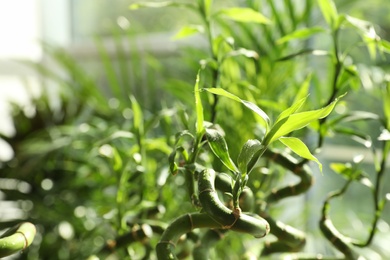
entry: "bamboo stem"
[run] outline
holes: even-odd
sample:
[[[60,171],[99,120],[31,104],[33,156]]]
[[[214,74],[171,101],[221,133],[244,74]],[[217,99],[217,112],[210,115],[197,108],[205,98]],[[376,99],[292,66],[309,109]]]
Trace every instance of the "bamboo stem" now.
[[[25,249],[31,245],[36,234],[36,226],[29,222],[25,222],[15,226],[11,228],[3,234],[0,238],[0,257],[3,257],[11,255]]]

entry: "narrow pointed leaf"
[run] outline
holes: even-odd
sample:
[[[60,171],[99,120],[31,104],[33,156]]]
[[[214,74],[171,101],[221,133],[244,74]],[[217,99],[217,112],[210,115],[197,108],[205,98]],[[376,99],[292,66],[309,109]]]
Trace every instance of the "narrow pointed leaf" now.
[[[207,18],[209,17],[211,12],[211,8],[213,0],[204,0],[204,6],[205,14]]]
[[[213,152],[221,161],[228,169],[235,173],[239,171],[238,170],[236,166],[230,157],[227,144],[224,138],[221,133],[214,129],[206,129],[206,136],[210,147]]]
[[[281,142],[295,153],[301,157],[310,160],[315,161],[318,165],[321,172],[322,172],[322,165],[317,158],[313,155],[305,144],[300,139],[293,137],[282,137],[278,140]]]
[[[313,27],[311,28],[305,28],[297,30],[281,38],[276,41],[277,44],[282,44],[288,42],[292,40],[300,39],[304,39],[308,38],[313,35],[316,34],[321,33],[326,31],[323,28],[319,27]]]
[[[384,99],[383,103],[384,109],[384,113],[387,125],[386,126],[387,130],[390,130],[390,82],[388,82],[387,85],[386,89],[384,91]]]
[[[323,108],[317,110],[309,111],[293,114],[283,119],[283,124],[280,125],[276,124],[270,131],[266,138],[269,140],[267,144],[271,143],[279,138],[288,134],[294,131],[302,128],[306,126],[312,122],[323,118],[327,116],[331,113],[340,97],[327,106]],[[272,130],[277,126],[277,132]]]
[[[270,24],[271,22],[269,19],[260,13],[250,8],[244,8],[235,7],[231,8],[227,8],[220,11],[215,15],[222,15],[228,19],[230,19],[239,22],[257,23],[264,24]]]
[[[270,119],[269,118],[267,114],[260,108],[256,105],[248,101],[240,99],[240,98],[229,92],[221,88],[207,88],[203,90],[205,90],[211,93],[229,98],[233,100],[241,103],[254,112],[260,116],[263,120],[267,128],[268,128]]]
[[[295,53],[285,56],[282,57],[277,59],[276,61],[280,61],[279,62],[283,61],[287,61],[300,56],[310,54],[314,56],[325,56],[330,55],[329,52],[322,50],[304,49]]]
[[[196,110],[197,120],[196,130],[197,134],[198,135],[202,134],[204,129],[204,125],[203,107],[200,96],[199,89],[199,78],[200,70],[197,75],[194,89],[195,101]]]
[[[385,40],[380,40],[378,43],[381,51],[383,52],[390,53],[390,42]]]
[[[134,129],[137,131],[141,137],[144,131],[143,124],[143,115],[142,110],[139,104],[135,98],[134,96],[130,96],[131,104],[132,104],[133,118]]]
[[[296,95],[294,100],[294,104],[295,104],[301,101],[300,100],[304,99],[304,101],[306,100],[309,94],[310,84],[312,78],[312,74],[310,73],[309,73],[302,84],[301,85],[299,89],[297,94]]]
[[[303,98],[294,103],[292,106],[282,112],[278,117],[275,123],[275,124],[282,120],[283,119],[288,117],[292,114],[293,114],[303,105],[307,98],[307,96]]]
[[[188,37],[198,33],[202,33],[204,32],[204,28],[202,26],[198,25],[186,25],[182,27],[179,32],[176,33],[173,37],[174,40],[176,40]]]
[[[263,146],[260,141],[256,140],[248,140],[244,145],[241,150],[237,160],[239,169],[241,174],[245,174],[249,173],[252,167],[250,164],[251,161],[255,159],[256,159],[256,162],[259,156],[257,156],[257,154],[263,147]],[[248,169],[248,164],[250,167],[250,169]]]
[[[322,13],[328,25],[333,29],[335,29],[334,27],[336,24],[337,19],[338,21],[338,15],[337,10],[335,4],[333,0],[318,0],[318,3],[320,7]]]
[[[290,107],[282,112],[278,117],[276,121],[270,130],[267,134],[264,141],[264,145],[268,145],[272,142],[272,138],[286,122],[291,114],[295,113],[303,104],[306,101],[307,97],[306,97],[296,102]]]

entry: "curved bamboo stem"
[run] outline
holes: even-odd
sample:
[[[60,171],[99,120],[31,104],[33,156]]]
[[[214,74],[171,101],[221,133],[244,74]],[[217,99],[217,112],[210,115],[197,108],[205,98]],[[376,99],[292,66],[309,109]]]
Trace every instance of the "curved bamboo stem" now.
[[[265,201],[268,203],[274,203],[280,200],[288,197],[295,196],[301,194],[305,192],[312,186],[313,182],[313,177],[310,168],[305,164],[298,163],[294,158],[286,154],[281,154],[276,152],[270,151],[269,149],[265,151],[264,156],[278,164],[284,168],[290,170],[293,174],[297,176],[301,179],[299,183],[293,184],[289,186],[274,190],[266,197]]]
[[[240,208],[236,208],[232,210],[226,207],[219,199],[214,186],[215,176],[215,171],[207,169],[202,171],[199,177],[198,183],[199,197],[201,203],[204,211],[212,217],[216,221],[221,224],[223,229],[231,229],[234,227],[235,230],[250,234],[257,238],[265,236],[269,231],[269,224],[262,218],[258,216],[251,216],[247,214],[242,214]]]
[[[15,226],[11,228],[3,234],[0,238],[0,257],[3,257],[11,255],[25,249],[31,245],[36,234],[36,226],[29,222],[25,222]]]

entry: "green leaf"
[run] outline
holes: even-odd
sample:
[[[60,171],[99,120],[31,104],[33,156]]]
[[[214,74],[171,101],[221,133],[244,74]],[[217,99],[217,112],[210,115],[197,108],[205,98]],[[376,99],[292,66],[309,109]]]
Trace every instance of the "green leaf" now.
[[[304,101],[306,100],[309,94],[310,84],[312,77],[312,73],[309,73],[302,84],[301,85],[294,99],[294,103],[292,104],[295,104],[299,102],[304,99]]]
[[[278,117],[275,123],[276,124],[282,120],[288,117],[292,114],[296,112],[303,104],[306,101],[307,97],[307,96],[302,98],[296,102],[290,107],[282,112]]]
[[[378,42],[380,50],[383,52],[390,53],[390,42],[389,42],[385,40],[381,40]]]
[[[229,98],[233,100],[241,103],[254,112],[260,116],[263,120],[267,129],[268,129],[270,120],[267,114],[260,108],[256,105],[248,101],[240,99],[240,98],[229,92],[221,88],[207,88],[203,89],[211,93]]]
[[[283,37],[276,41],[277,44],[282,44],[288,42],[292,40],[301,39],[305,39],[315,34],[321,33],[326,31],[321,27],[313,27],[311,28],[305,28],[297,30]]]
[[[282,57],[277,59],[276,61],[287,61],[299,56],[304,55],[311,54],[315,56],[330,56],[329,52],[322,50],[304,49],[295,53],[285,56]]]
[[[338,126],[332,129],[337,133],[348,135],[352,137],[351,139],[352,139],[364,145],[365,147],[370,148],[372,145],[372,141],[370,136],[364,133],[360,132],[355,129],[347,127]]]
[[[360,169],[358,164],[345,163],[332,163],[331,165],[330,163],[330,168],[335,172],[339,174],[348,180],[355,180],[366,186],[370,188],[374,187],[372,183],[366,175],[365,172]]]
[[[377,42],[380,38],[377,34],[376,32],[373,24],[367,21],[346,15],[345,18],[347,22],[357,29],[357,31],[361,36],[366,45],[367,48],[372,59],[376,59],[376,54]]]
[[[322,165],[316,157],[311,153],[306,145],[300,139],[293,137],[282,137],[278,139],[281,142],[295,153],[301,157],[310,160],[315,161],[318,165],[321,172],[322,172]]]
[[[199,135],[203,134],[204,128],[204,122],[203,107],[200,96],[199,87],[199,77],[200,71],[198,71],[194,88],[195,102],[196,109],[197,121],[196,129],[197,135]]]
[[[227,144],[222,134],[218,131],[214,129],[210,129],[206,128],[206,136],[209,145],[214,154],[216,155],[227,168],[233,172],[237,174],[238,170],[234,163],[230,157]]]
[[[384,126],[388,129],[386,130],[390,130],[390,82],[387,82],[387,85],[384,91],[383,98],[384,98],[383,103],[384,109],[384,113],[386,121],[386,126]]]
[[[337,24],[336,21],[338,21],[338,15],[337,10],[335,4],[333,0],[318,0],[318,3],[320,7],[322,13],[327,23],[333,30],[336,29]]]
[[[240,56],[244,56],[248,58],[251,58],[258,59],[259,57],[258,53],[252,50],[245,49],[243,48],[239,48],[241,49],[231,51],[226,54],[225,58],[229,57]]]
[[[326,107],[316,110],[303,112],[289,115],[291,111],[294,111],[294,109],[288,112],[284,111],[266,136],[265,139],[265,145],[268,145],[282,136],[286,135],[294,131],[302,128],[306,126],[310,123],[316,120],[321,119],[329,115],[335,106],[337,102],[343,95],[342,95]],[[288,110],[292,108],[286,109]]]
[[[211,12],[211,8],[213,0],[203,0],[204,7],[206,19],[207,18],[209,17]]]
[[[269,19],[260,13],[250,8],[244,8],[234,7],[232,8],[223,9],[216,13],[217,16],[222,15],[227,18],[238,22],[268,24],[272,23]]]
[[[390,133],[387,129],[383,129],[381,133],[378,138],[379,141],[390,141]]]
[[[252,163],[253,161],[257,161],[257,160],[261,154],[258,154],[260,150],[264,148],[260,141],[256,140],[248,140],[244,145],[241,150],[238,156],[238,161],[237,159],[239,169],[241,174],[249,174],[255,163],[256,162]]]
[[[131,104],[132,102],[133,120],[134,128],[139,135],[142,136],[144,132],[143,123],[143,115],[142,110],[139,104],[135,98],[134,96],[130,96]]]
[[[175,40],[185,38],[193,35],[199,33],[203,33],[204,31],[204,27],[199,25],[186,25],[182,27],[179,32],[174,35],[173,38]]]

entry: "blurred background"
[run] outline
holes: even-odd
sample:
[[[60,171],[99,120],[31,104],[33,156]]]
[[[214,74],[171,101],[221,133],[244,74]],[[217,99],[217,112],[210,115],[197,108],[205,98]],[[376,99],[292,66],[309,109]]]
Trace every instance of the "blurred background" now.
[[[163,145],[161,139],[170,137],[181,125],[175,121],[192,107],[192,85],[201,59],[207,57],[207,43],[205,37],[197,36],[179,40],[171,39],[184,24],[200,23],[199,17],[192,12],[183,8],[141,9],[135,12],[128,9],[132,1],[113,0],[1,0],[0,8],[0,230],[22,219],[39,221],[39,234],[28,254],[18,255],[13,258],[28,259],[82,259],[104,243],[107,229],[113,237],[115,233],[103,221],[112,222],[115,187],[117,182],[110,168],[113,150],[105,151],[100,141],[108,139],[123,157],[131,158],[130,172],[142,172],[146,166],[137,159],[140,152],[130,150],[138,143],[132,136],[129,144],[119,140],[114,136],[126,137],[122,129],[133,130],[134,104],[128,96],[134,96],[143,111],[146,129],[151,129],[149,138],[155,142],[147,148],[158,153],[148,163],[149,170],[154,169],[161,182],[165,184],[167,168],[160,169],[159,161],[165,160],[170,150]],[[390,6],[386,0],[335,1],[339,11],[373,22],[379,35],[390,41]],[[321,155],[323,162],[350,160],[356,155],[364,154],[366,166],[369,170],[373,161],[370,151],[361,146],[355,146],[341,138],[335,140],[333,145],[325,148]],[[321,201],[326,193],[335,186],[331,171],[328,179],[319,181],[314,189],[303,200],[311,203],[314,213],[308,213],[307,223],[301,224],[307,229],[315,229]],[[347,211],[355,222],[347,231],[365,227],[364,222],[370,219],[372,212],[354,215],[356,211]],[[359,202],[370,204],[368,195],[360,193],[361,186],[356,186],[346,198],[354,200],[358,197],[355,209],[359,209]],[[390,63],[370,61],[367,53],[358,53],[356,60],[387,69]],[[388,207],[379,226],[383,235],[389,233],[390,212]],[[364,100],[361,104],[358,98],[356,106],[366,105],[372,111],[380,111],[375,99]],[[224,1],[215,0],[216,8],[223,6],[243,5],[245,1],[234,0]],[[375,71],[366,74],[365,87],[369,88],[375,85]],[[144,195],[145,200],[152,202],[157,198],[156,194]],[[321,19],[319,12],[313,12],[312,24]],[[348,225],[348,219],[338,218],[339,226]],[[319,241],[317,245],[308,245],[326,252]],[[371,129],[374,137],[379,131],[374,124]],[[287,213],[282,219],[293,222]],[[315,172],[316,178],[322,178],[322,174]],[[381,250],[390,254],[383,244]],[[55,208],[56,212],[48,212],[48,208]],[[169,213],[166,218],[172,217],[175,213]],[[51,256],[53,247],[57,254]],[[83,251],[80,247],[91,248]],[[362,230],[363,238],[366,230]]]

